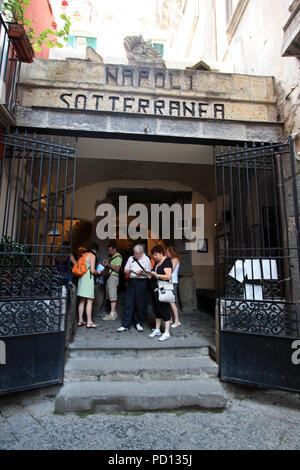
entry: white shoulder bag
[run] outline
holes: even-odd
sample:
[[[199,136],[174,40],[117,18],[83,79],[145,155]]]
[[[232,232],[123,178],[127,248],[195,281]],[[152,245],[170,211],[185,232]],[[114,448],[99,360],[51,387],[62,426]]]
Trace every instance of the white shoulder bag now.
[[[158,284],[158,299],[160,302],[169,303],[174,303],[175,301],[175,292],[173,283],[171,281],[157,280]],[[156,266],[155,273],[157,268]]]

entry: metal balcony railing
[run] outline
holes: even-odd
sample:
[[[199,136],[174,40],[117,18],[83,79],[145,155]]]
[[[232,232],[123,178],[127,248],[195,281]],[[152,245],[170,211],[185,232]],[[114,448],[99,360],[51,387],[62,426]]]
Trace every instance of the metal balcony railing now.
[[[21,62],[17,55],[16,49],[8,36],[8,28],[3,18],[0,13],[0,123],[1,127],[7,127],[10,125],[14,124],[14,119],[17,101]]]

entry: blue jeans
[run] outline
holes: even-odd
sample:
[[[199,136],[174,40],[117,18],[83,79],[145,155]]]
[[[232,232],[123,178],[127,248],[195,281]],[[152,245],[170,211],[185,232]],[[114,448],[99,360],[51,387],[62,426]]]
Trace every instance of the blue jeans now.
[[[126,288],[125,306],[122,318],[122,327],[130,329],[132,320],[134,313],[134,319],[136,323],[140,323],[142,325],[147,315],[148,298],[147,295],[147,279],[129,279],[127,289]]]

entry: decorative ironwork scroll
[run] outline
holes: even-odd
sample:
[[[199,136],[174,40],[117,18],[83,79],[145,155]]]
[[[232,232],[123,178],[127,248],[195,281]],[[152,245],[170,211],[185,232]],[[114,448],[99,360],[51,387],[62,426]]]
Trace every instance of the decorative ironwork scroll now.
[[[17,133],[1,135],[2,158],[0,164],[1,225],[0,230],[0,336],[13,336],[64,331],[64,323],[68,293],[69,268],[72,222],[72,206],[75,177],[75,149],[51,138],[48,142],[45,137]],[[67,195],[70,195],[71,211],[67,216]]]
[[[293,147],[293,142],[290,138],[287,142],[245,144],[244,146],[227,147],[215,154],[216,210],[216,256],[219,276],[218,287],[220,302],[220,326],[222,331],[280,336],[300,336],[300,304],[299,283],[300,266],[299,213]]]

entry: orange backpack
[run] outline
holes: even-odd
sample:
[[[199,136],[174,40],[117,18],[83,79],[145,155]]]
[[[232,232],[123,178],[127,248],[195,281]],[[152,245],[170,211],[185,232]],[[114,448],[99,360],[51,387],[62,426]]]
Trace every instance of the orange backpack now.
[[[74,265],[72,269],[72,273],[77,277],[81,277],[85,275],[87,272],[89,268],[87,268],[86,263],[86,256],[90,253],[83,253]]]

